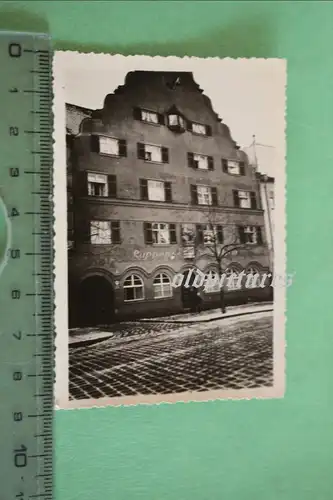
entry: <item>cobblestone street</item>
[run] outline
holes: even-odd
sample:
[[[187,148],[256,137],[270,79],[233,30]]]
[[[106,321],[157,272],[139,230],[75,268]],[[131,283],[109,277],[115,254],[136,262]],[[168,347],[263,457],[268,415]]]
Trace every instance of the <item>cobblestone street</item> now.
[[[69,390],[71,399],[82,399],[126,396],[144,394],[167,394],[188,391],[198,391],[266,387],[272,385],[273,367],[272,340],[272,314],[266,312],[246,317],[217,320],[210,323],[185,325],[158,323],[125,323],[116,326],[118,332],[111,334],[110,338],[86,345],[70,346],[69,352],[70,372]]]

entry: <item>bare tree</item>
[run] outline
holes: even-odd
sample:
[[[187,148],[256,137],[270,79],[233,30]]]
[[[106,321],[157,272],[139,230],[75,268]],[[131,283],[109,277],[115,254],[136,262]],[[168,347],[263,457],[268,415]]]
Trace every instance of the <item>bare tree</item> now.
[[[219,288],[220,300],[220,306],[223,313],[226,311],[225,298],[225,291],[222,278],[226,269],[226,261],[235,250],[246,249],[250,254],[254,243],[261,243],[261,228],[255,228],[258,232],[252,235],[245,230],[245,226],[236,226],[231,219],[229,210],[223,210],[221,206],[210,204],[202,207],[203,219],[202,223],[196,224],[195,233],[193,241],[193,261],[196,262],[199,256],[203,253],[200,249],[204,248],[205,253],[211,256],[217,269],[217,276],[221,285]],[[234,278],[230,276],[228,282]]]

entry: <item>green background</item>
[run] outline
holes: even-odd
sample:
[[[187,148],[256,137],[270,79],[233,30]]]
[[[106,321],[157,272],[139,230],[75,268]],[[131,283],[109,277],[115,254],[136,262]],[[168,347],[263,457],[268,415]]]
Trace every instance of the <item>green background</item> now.
[[[282,57],[288,60],[287,162],[288,252],[288,272],[296,272],[293,286],[288,291],[287,344],[287,393],[283,400],[226,401],[82,410],[57,411],[55,421],[56,447],[56,500],[93,499],[132,500],[220,500],[296,500],[327,500],[332,498],[333,482],[332,466],[333,454],[332,342],[333,322],[331,295],[333,224],[332,195],[333,191],[332,139],[333,135],[333,4],[309,2],[118,2],[0,2],[0,28],[51,32],[56,49],[99,50],[129,54],[253,57]]]

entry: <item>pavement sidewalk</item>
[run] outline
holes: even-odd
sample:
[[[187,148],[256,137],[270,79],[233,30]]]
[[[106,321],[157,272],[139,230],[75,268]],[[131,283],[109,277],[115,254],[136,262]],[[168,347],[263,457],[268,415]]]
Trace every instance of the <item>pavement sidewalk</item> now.
[[[175,323],[193,323],[214,321],[214,320],[239,316],[253,314],[261,312],[268,312],[273,311],[273,302],[258,302],[260,303],[245,304],[243,305],[227,307],[227,311],[223,314],[220,309],[215,309],[204,311],[200,313],[192,313],[192,312],[163,317],[153,318],[144,318],[137,321],[141,322],[152,322]]]
[[[149,318],[139,319],[134,321],[122,322],[118,326],[126,324],[130,328],[145,324],[155,324],[159,323],[170,324],[177,324],[182,325],[200,323],[207,323],[215,320],[253,314],[263,312],[268,312],[273,311],[273,302],[262,302],[228,307],[226,313],[222,314],[220,309],[207,310],[200,313],[188,313],[162,317]],[[76,346],[93,343],[112,338],[118,338],[123,335],[117,331],[117,325],[116,325],[70,329],[69,333],[69,346]]]

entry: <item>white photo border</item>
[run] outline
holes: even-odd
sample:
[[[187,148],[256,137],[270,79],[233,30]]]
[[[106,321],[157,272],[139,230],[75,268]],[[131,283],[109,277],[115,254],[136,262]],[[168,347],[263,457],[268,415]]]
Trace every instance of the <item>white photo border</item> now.
[[[102,53],[84,53],[69,51],[56,51],[53,60],[53,69],[54,161],[53,177],[54,187],[54,256],[55,328],[55,409],[71,409],[129,405],[222,400],[233,400],[261,398],[282,398],[285,393],[285,375],[286,285],[274,287],[273,340],[273,386],[253,389],[221,390],[153,395],[143,395],[107,398],[74,400],[69,399],[68,295],[67,228],[67,198],[66,139],[65,134],[66,118],[65,105],[66,101],[65,76],[66,69],[82,64],[89,67],[98,64],[101,68],[108,63],[120,69],[125,59],[131,63],[132,70],[173,71],[192,71],[193,64],[213,62],[217,65],[224,61],[235,64],[270,64],[281,72],[281,91],[274,105],[280,106],[283,117],[283,126],[279,125],[279,147],[276,151],[277,155],[277,165],[281,165],[281,169],[275,177],[274,242],[274,275],[286,277],[286,105],[287,66],[285,59],[269,58],[251,58],[247,59],[182,57],[145,56],[139,55],[132,56],[114,55]]]

